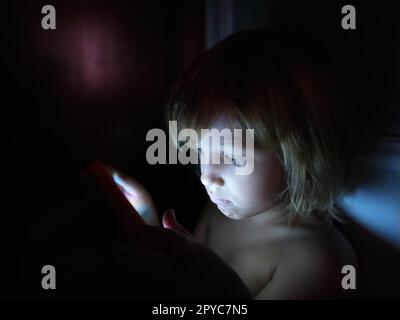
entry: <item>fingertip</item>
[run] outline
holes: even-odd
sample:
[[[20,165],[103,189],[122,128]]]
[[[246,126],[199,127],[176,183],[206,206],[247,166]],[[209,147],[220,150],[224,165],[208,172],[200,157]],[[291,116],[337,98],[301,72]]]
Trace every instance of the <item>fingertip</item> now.
[[[120,176],[117,172],[114,172],[112,176],[113,176],[113,180],[118,184],[122,186],[124,186],[124,182]]]
[[[166,210],[163,216],[162,222],[164,227],[167,228],[173,228],[173,225],[175,221],[175,216],[174,211],[173,209],[170,209]]]

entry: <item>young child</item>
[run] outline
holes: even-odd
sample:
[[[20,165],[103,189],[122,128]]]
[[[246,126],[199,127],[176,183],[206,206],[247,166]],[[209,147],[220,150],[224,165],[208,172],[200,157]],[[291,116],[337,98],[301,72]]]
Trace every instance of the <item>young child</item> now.
[[[340,219],[340,213],[335,204],[340,197],[350,190],[354,171],[354,156],[355,146],[350,126],[343,114],[333,83],[329,60],[314,40],[308,41],[300,34],[291,32],[251,30],[232,35],[196,59],[185,71],[176,84],[167,109],[167,121],[177,120],[178,131],[187,128],[195,129],[200,134],[201,129],[254,129],[254,158],[223,153],[223,158],[228,157],[231,163],[214,164],[209,161],[218,147],[204,148],[210,137],[203,137],[191,146],[199,155],[202,182],[211,200],[207,205],[195,230],[195,238],[209,247],[234,269],[245,283],[255,299],[287,299],[336,298],[348,293],[342,286],[342,268],[346,265],[356,266],[355,256],[350,245],[331,223],[331,219]],[[254,171],[247,175],[237,175],[235,168],[246,166],[246,161],[254,161]]]

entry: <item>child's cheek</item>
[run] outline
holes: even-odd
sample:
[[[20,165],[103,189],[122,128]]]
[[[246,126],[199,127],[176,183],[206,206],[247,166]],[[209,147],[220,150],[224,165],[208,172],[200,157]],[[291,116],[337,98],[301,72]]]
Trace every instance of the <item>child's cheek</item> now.
[[[250,176],[238,176],[232,181],[230,189],[234,194],[234,198],[240,203],[244,206],[248,207],[257,202],[262,198],[262,192],[258,187],[256,183],[255,185],[254,179],[251,179]]]

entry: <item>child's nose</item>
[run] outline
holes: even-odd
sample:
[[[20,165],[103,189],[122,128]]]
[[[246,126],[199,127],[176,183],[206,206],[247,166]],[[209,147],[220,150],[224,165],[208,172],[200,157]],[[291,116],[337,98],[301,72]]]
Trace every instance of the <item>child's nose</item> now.
[[[200,178],[202,183],[209,192],[215,192],[215,190],[223,186],[224,185],[224,181],[222,177],[217,174],[217,173],[210,170],[202,170],[201,178]]]

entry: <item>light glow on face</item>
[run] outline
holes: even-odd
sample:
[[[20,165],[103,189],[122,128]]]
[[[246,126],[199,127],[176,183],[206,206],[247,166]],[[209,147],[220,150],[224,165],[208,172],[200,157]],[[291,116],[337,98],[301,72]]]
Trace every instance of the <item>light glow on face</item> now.
[[[214,164],[204,160],[212,158],[215,151],[221,148],[219,141],[217,146],[212,145],[209,149],[202,147],[209,141],[205,141],[210,137],[205,137],[199,144],[201,176],[201,181],[210,197],[211,201],[216,204],[221,212],[228,217],[234,219],[241,219],[251,217],[263,213],[276,205],[276,200],[283,189],[285,184],[283,168],[275,152],[255,149],[251,159],[255,167],[249,175],[237,175],[236,172],[237,167],[243,165],[245,160],[237,154],[233,156],[233,161],[229,163],[220,162],[220,164]],[[219,129],[224,128],[229,126],[229,121],[220,117],[213,125],[213,128]],[[223,151],[224,156],[232,157],[232,153],[228,148]],[[222,144],[223,149],[226,147]]]

